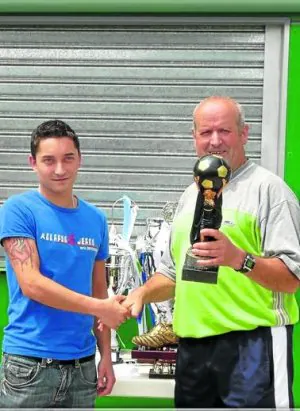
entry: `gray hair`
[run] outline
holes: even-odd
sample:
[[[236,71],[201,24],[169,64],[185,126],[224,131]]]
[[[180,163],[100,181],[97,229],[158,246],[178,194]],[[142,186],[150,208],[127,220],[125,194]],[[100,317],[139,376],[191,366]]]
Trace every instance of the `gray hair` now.
[[[231,103],[235,106],[237,113],[237,122],[238,130],[241,132],[245,125],[245,114],[242,105],[232,98],[227,96],[211,96],[204,99],[198,103],[194,109],[193,114],[193,126],[195,130],[196,128],[195,120],[195,115],[198,109],[207,102],[215,100],[227,101]]]

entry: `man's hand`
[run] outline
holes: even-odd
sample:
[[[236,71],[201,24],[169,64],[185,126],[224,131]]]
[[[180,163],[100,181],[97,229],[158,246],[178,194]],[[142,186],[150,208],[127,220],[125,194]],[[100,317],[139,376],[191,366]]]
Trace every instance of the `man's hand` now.
[[[199,257],[197,264],[201,266],[227,266],[237,270],[241,267],[245,257],[246,252],[238,248],[229,240],[227,236],[218,230],[212,229],[202,229],[201,232],[201,236],[209,236],[215,238],[215,241],[199,242],[194,244],[192,251],[195,256]]]
[[[102,302],[101,307],[99,310],[99,314],[97,317],[101,323],[109,327],[110,328],[115,329],[119,327],[123,322],[130,318],[130,310],[125,306],[121,305],[121,303],[126,297],[122,295],[116,295],[100,301]]]
[[[98,396],[102,396],[109,395],[111,392],[116,381],[116,380],[111,359],[111,357],[106,356],[108,357],[102,357],[98,365],[98,373],[97,392]]]
[[[132,317],[133,317],[137,318],[142,310],[143,308],[143,294],[141,288],[136,288],[136,289],[129,293],[125,300],[122,302],[122,306],[127,308],[130,312]]]

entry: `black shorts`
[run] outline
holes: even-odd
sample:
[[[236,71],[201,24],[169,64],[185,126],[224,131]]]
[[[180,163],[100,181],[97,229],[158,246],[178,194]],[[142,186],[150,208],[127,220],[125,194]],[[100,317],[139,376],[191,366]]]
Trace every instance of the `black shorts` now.
[[[216,336],[198,339],[192,338],[181,338],[179,342],[176,367],[175,404],[176,408],[221,408],[225,407],[234,408],[293,408],[292,388],[293,372],[292,349],[292,336],[293,326],[283,326],[281,327],[262,327],[249,331],[236,331]]]

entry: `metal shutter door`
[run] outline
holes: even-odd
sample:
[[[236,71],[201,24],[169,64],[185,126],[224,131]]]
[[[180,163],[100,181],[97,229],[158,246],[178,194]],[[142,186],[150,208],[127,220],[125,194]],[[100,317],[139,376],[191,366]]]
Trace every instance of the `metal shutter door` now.
[[[1,204],[8,196],[36,186],[36,178],[27,163],[31,130],[41,122],[51,118],[59,118],[69,123],[77,132],[81,139],[83,165],[78,177],[76,188],[77,194],[108,211],[114,201],[125,193],[139,204],[137,232],[143,229],[147,217],[158,216],[165,201],[175,201],[190,182],[195,158],[191,133],[193,107],[204,97],[212,94],[232,96],[245,106],[247,121],[250,125],[250,140],[247,146],[249,156],[260,162],[265,26],[230,25],[160,26],[71,27],[2,27],[0,34],[0,79],[1,83],[0,108],[0,197]],[[122,215],[120,207],[115,214],[119,220]]]

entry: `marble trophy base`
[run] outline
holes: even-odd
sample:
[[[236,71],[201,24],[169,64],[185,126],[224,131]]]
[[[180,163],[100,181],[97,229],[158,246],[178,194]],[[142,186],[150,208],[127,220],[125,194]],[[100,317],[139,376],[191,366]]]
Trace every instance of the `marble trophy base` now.
[[[197,265],[198,257],[195,257],[192,253],[190,248],[186,255],[185,263],[184,264],[182,274],[182,281],[188,281],[206,283],[217,284],[218,278],[218,267],[206,267]]]
[[[120,356],[120,349],[117,336],[117,331],[113,329],[111,331],[111,356],[113,364],[117,364],[122,362],[122,360]]]
[[[112,363],[114,364],[118,364],[123,362],[123,360],[121,358],[120,353],[120,349],[118,348],[111,348],[111,353]]]
[[[153,364],[153,366],[149,372],[149,378],[152,379],[156,378],[167,379],[171,379],[175,377],[175,367],[176,359],[177,347],[164,347],[160,349],[147,349],[143,347],[139,349],[132,349],[131,354],[132,358],[137,360],[139,362],[149,362]]]

